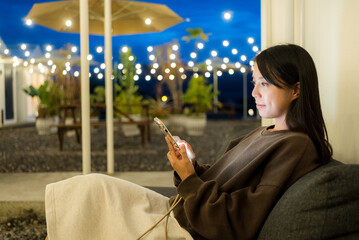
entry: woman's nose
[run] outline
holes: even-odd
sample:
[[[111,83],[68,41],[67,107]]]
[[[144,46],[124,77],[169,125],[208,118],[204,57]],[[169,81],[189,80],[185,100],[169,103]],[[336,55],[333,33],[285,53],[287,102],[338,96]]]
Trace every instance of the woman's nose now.
[[[259,94],[257,89],[256,86],[254,86],[252,91],[252,95],[254,98],[258,97]]]

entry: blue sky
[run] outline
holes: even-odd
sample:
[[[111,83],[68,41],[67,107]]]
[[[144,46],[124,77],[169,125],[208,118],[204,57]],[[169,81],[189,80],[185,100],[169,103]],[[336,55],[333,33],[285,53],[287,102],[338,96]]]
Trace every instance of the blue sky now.
[[[200,62],[210,57],[210,50],[218,50],[218,57],[227,57],[233,62],[238,61],[241,54],[244,54],[251,58],[255,55],[247,41],[248,36],[255,39],[254,45],[260,46],[260,0],[223,0],[219,1],[211,0],[204,1],[196,0],[155,0],[151,3],[156,3],[165,4],[184,19],[190,19],[159,33],[140,34],[127,36],[117,36],[113,37],[113,47],[114,61],[118,58],[120,46],[127,45],[131,47],[139,62],[145,64],[149,62],[148,58],[148,54],[146,50],[147,46],[153,46],[162,44],[177,39],[179,40],[182,58],[185,62],[190,60],[190,54],[194,49],[194,41],[187,43],[181,40],[182,37],[187,35],[186,28],[202,28],[205,33],[212,33],[209,37],[209,41],[204,43],[205,47],[199,52],[198,57]],[[43,0],[1,0],[2,4],[0,10],[0,36],[8,47],[10,49],[14,49],[19,48],[21,43],[25,43],[33,46],[38,45],[44,50],[45,45],[49,44],[53,45],[56,49],[63,47],[68,43],[79,46],[80,38],[79,34],[61,33],[38,25],[34,25],[30,27],[25,24],[24,19],[34,3],[47,2]],[[96,61],[103,62],[103,54],[97,54],[95,50],[97,46],[104,46],[104,39],[102,36],[90,36],[90,51]],[[233,13],[231,21],[226,22],[222,17],[222,13],[229,10]],[[222,45],[223,40],[228,40],[230,44],[227,48]],[[233,55],[230,50],[234,48],[238,49],[239,54]]]

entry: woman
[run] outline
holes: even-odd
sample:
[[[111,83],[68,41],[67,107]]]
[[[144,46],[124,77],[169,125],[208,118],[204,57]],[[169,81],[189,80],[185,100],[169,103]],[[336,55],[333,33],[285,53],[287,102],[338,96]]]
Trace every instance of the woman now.
[[[175,206],[166,227],[164,223],[159,225],[147,234],[148,239],[163,239],[163,231],[168,228],[167,235],[172,239],[252,239],[257,236],[266,218],[284,191],[303,175],[328,162],[332,154],[332,149],[329,143],[320,105],[317,74],[314,63],[307,51],[298,46],[289,44],[276,46],[266,49],[256,56],[253,74],[253,87],[252,95],[255,99],[257,108],[261,117],[275,119],[275,125],[268,127],[260,127],[248,134],[232,141],[223,156],[211,166],[201,164],[196,161],[191,146],[185,141],[177,139],[180,146],[180,151],[176,150],[166,137],[169,150],[167,156],[174,170],[174,178],[179,198],[172,197],[169,202]],[[138,186],[108,177],[91,175],[79,177],[67,184],[63,183],[47,186],[46,206],[49,240],[59,239],[63,232],[84,228],[91,238],[96,234],[104,239],[130,239],[139,235],[148,228],[169,208],[168,199]],[[67,203],[79,195],[78,191],[85,192],[74,208],[81,221],[60,209],[67,209]],[[94,203],[100,206],[99,202],[105,202],[109,209],[91,212]],[[80,235],[70,235],[72,239],[84,237],[84,231],[78,231]],[[89,183],[90,187],[81,190],[82,183]],[[60,228],[53,228],[61,221]],[[98,195],[107,197],[98,200]],[[54,201],[62,205],[55,207]],[[54,216],[59,212],[65,216]],[[137,219],[141,219],[140,223],[136,224]],[[88,220],[95,217],[96,221]],[[87,203],[83,209],[83,202]],[[188,155],[192,155],[190,160]]]

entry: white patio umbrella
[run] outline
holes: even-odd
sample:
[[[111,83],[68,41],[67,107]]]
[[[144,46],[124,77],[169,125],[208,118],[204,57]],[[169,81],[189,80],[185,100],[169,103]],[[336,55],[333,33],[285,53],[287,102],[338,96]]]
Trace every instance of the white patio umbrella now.
[[[105,74],[106,96],[106,116],[107,138],[107,166],[109,175],[114,172],[113,128],[113,111],[112,88],[112,41],[111,39],[113,35],[120,35],[162,31],[184,20],[165,5],[134,1],[102,0],[73,0],[69,1],[60,1],[35,4],[28,14],[26,18],[31,20],[35,23],[63,32],[80,32],[81,44],[81,98],[82,132],[83,174],[91,172],[90,123],[89,84],[88,78],[89,74],[89,67],[87,59],[89,51],[88,34],[105,35],[105,60],[106,70]]]

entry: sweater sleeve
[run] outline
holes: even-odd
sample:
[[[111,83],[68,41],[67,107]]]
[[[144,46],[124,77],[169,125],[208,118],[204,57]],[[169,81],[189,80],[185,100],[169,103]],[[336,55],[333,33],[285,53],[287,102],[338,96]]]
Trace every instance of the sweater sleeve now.
[[[198,162],[194,160],[194,165],[195,171],[198,176],[200,176],[211,166],[208,164],[204,164],[198,163]],[[175,170],[174,172],[173,181],[175,186],[178,187],[181,182],[181,179]]]
[[[210,165],[208,164],[204,164],[200,163],[195,160],[194,161],[194,165],[195,171],[198,176],[201,176],[206,170],[210,168]],[[236,145],[245,137],[243,136],[242,136],[231,141],[227,147],[226,152],[233,148]],[[177,172],[174,171],[173,180],[175,186],[178,187],[181,182],[181,179],[177,173]]]
[[[215,180],[203,181],[197,174],[193,174],[178,185],[177,192],[184,198],[183,207],[188,223],[195,232],[206,239],[250,239],[255,238],[269,213],[280,196],[282,188],[289,182],[293,182],[292,176],[297,180],[300,176],[295,172],[299,172],[303,175],[314,168],[315,157],[311,157],[314,153],[307,153],[314,149],[308,149],[308,141],[296,141],[292,144],[278,144],[271,149],[271,154],[267,154],[268,161],[264,164],[261,164],[256,167],[258,173],[249,180],[249,184],[244,187],[236,189],[230,192],[222,192],[218,184]],[[303,169],[295,171],[299,164]],[[302,161],[306,162],[298,164]]]

